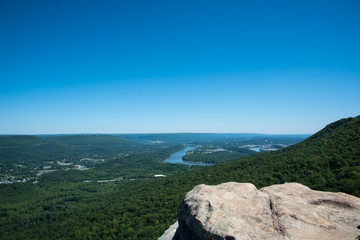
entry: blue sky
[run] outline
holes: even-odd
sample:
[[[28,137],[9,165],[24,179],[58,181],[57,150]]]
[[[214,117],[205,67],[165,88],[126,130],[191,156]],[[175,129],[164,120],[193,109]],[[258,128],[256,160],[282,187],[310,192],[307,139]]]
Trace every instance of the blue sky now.
[[[0,134],[85,133],[205,132],[300,133],[314,133],[329,123],[341,118],[360,115],[360,1],[139,1],[6,1],[0,1]]]

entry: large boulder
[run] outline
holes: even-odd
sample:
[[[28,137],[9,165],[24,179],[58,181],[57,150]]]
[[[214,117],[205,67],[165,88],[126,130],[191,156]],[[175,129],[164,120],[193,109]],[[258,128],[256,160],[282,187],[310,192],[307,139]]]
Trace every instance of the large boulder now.
[[[316,191],[297,183],[288,183],[266,187],[258,191],[254,185],[247,183],[238,183],[230,182],[215,186],[199,185],[187,193],[179,208],[178,226],[175,236],[171,236],[167,239],[184,240],[215,240],[222,239],[231,240],[236,239],[247,240],[264,239],[268,240],[291,239],[295,240],[314,239],[355,239],[360,233],[357,227],[360,223],[360,199],[349,194]]]

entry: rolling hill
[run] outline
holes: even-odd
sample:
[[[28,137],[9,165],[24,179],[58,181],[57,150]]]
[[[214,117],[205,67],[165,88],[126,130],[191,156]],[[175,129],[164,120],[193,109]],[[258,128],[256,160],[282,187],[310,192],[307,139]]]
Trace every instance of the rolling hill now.
[[[330,124],[320,131],[307,139],[299,143],[277,151],[259,154],[249,157],[227,162],[223,164],[200,170],[197,172],[191,172],[187,175],[195,174],[199,179],[213,184],[228,181],[247,182],[251,182],[260,187],[278,183],[289,182],[300,182],[314,189],[333,191],[342,191],[356,196],[360,196],[360,116],[353,118],[346,118]]]

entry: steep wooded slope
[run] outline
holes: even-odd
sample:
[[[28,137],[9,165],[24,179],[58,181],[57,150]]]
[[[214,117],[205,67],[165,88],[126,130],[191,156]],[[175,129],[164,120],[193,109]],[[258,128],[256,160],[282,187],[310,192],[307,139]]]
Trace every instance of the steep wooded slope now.
[[[199,178],[203,178],[204,182],[219,183],[229,181],[246,182],[250,182],[260,187],[278,183],[289,182],[300,182],[314,189],[334,191],[342,191],[353,195],[360,196],[360,115],[359,117],[342,119],[330,124],[320,131],[302,142],[275,152],[265,153],[250,157],[240,159],[195,172],[188,173],[188,175],[195,175]]]

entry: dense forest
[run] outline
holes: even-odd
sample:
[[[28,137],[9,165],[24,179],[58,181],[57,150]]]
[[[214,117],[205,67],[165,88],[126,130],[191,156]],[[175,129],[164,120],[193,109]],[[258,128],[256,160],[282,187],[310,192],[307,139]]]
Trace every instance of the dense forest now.
[[[170,225],[176,221],[177,209],[185,193],[198,184],[217,184],[230,181],[251,182],[259,188],[273,184],[288,182],[300,182],[314,189],[330,191],[341,191],[360,197],[360,116],[353,118],[342,119],[329,125],[304,141],[276,151],[259,153],[255,155],[225,162],[214,166],[191,168],[163,163],[162,160],[183,146],[165,146],[125,157],[113,159],[97,165],[98,172],[93,170],[81,171],[60,171],[41,176],[44,180],[35,184],[31,182],[0,185],[1,198],[0,203],[0,239],[157,239]],[[81,181],[90,177],[98,179],[105,176],[113,178],[123,177],[121,181],[103,183],[95,181],[91,182]],[[57,144],[63,144],[67,147],[79,149],[76,142],[64,144],[57,140]],[[149,177],[157,173],[165,173],[170,176],[164,178]],[[128,175],[124,170],[129,163],[129,170],[135,171]],[[152,164],[143,162],[145,156]]]

